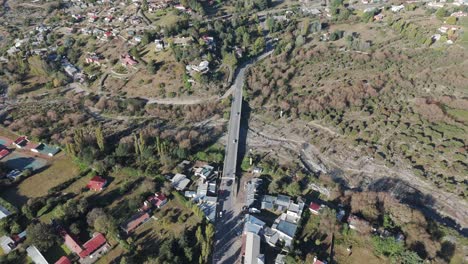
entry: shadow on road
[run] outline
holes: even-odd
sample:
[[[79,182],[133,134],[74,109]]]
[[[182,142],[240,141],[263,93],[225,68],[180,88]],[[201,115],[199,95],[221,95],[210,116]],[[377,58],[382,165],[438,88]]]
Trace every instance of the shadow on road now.
[[[251,109],[247,101],[243,100],[242,103],[242,111],[241,115],[242,115],[239,134],[238,157],[238,161],[242,161],[237,163],[237,167],[235,171],[242,172],[241,164],[244,157],[248,154],[247,137],[251,112]],[[240,185],[240,178],[242,174],[243,173],[238,173],[236,180],[237,180],[237,190],[235,191],[239,192],[241,186]]]

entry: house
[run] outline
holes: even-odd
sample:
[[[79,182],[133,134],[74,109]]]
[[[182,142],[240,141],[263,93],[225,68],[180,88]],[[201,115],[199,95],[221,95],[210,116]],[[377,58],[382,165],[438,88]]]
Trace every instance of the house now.
[[[20,149],[26,146],[29,142],[28,138],[25,136],[21,136],[17,138],[13,143],[13,145]]]
[[[285,264],[286,262],[286,255],[282,254],[278,254],[275,260],[275,264]]]
[[[107,180],[99,176],[95,176],[88,182],[89,183],[85,186],[91,190],[96,191],[100,191],[104,188],[107,183]]]
[[[172,40],[174,45],[181,46],[185,47],[186,46],[190,45],[192,42],[192,38],[186,37],[179,37],[177,38],[173,38]]]
[[[309,206],[309,209],[312,214],[319,215],[320,213],[321,205],[313,202],[311,202]]]
[[[454,26],[446,25],[442,26],[438,29],[441,33],[446,33],[451,30],[454,31],[458,30],[458,27]]]
[[[284,241],[286,247],[291,246],[292,242],[298,227],[297,224],[291,222],[286,220],[285,214],[283,214],[277,219],[276,219],[271,229],[277,232],[281,241]]]
[[[262,199],[261,205],[261,209],[274,210],[274,207],[276,203],[276,197],[268,195],[264,195]]]
[[[190,72],[193,71],[201,73],[205,73],[209,71],[209,62],[205,60],[203,61],[202,61],[197,65],[188,65],[186,66],[186,70]]]
[[[209,165],[204,165],[204,166],[195,170],[195,176],[198,176],[204,179],[205,180],[209,178],[212,174],[214,169],[215,168]]]
[[[5,176],[8,178],[13,181],[14,181],[21,176],[22,176],[22,172],[23,171],[19,170],[16,169],[11,171]]]
[[[64,239],[64,242],[68,249],[76,254],[80,257],[80,261],[81,263],[84,259],[86,263],[92,263],[96,261],[102,253],[104,253],[108,251],[110,247],[107,243],[107,241],[103,234],[96,232],[94,233],[92,238],[86,242],[81,246],[77,241],[64,230],[62,228],[61,234]]]
[[[125,223],[120,226],[127,235],[134,231],[136,228],[150,219],[150,215],[146,212],[143,212],[136,215],[135,215],[131,218]]]
[[[466,13],[462,11],[457,11],[459,12],[455,12],[450,15],[450,16],[459,17],[467,17],[468,15],[468,13]]]
[[[289,196],[282,195],[278,195],[276,199],[276,203],[275,203],[279,211],[284,211],[287,207],[288,209],[289,203],[290,205],[291,200]]]
[[[161,51],[165,49],[166,48],[166,44],[165,44],[164,40],[160,39],[157,39],[153,42],[155,42],[155,45],[156,51]]]
[[[244,263],[247,264],[261,264],[265,263],[265,259],[263,254],[260,254],[260,242],[261,244],[260,236],[256,234],[249,232],[245,235],[245,244]]]
[[[250,180],[245,184],[246,196],[246,200],[245,205],[248,207],[250,207],[255,203],[257,194],[257,190],[261,183],[262,183],[262,179],[258,178],[254,178]]]
[[[57,264],[72,264],[72,263],[69,259],[68,257],[64,256],[62,256],[59,260],[54,263]]]
[[[384,15],[381,13],[378,14],[373,17],[375,21],[382,21],[384,19]]]
[[[129,66],[133,66],[139,63],[137,61],[133,59],[133,57],[128,54],[125,55],[122,55],[121,57],[121,61],[122,65],[126,67]]]
[[[1,238],[0,236],[0,246],[2,249],[4,254],[7,254],[15,248],[16,248],[16,245],[14,240],[10,237],[6,236],[2,236]]]
[[[0,146],[0,160],[8,155],[10,152],[8,149],[2,149]]]
[[[442,3],[435,2],[431,2],[427,4],[429,7],[440,8],[444,7],[444,4]]]
[[[369,233],[372,229],[371,230],[371,225],[367,221],[356,216],[351,214],[348,218],[347,220],[349,227],[350,228],[355,230],[361,233]]]
[[[318,258],[316,257],[314,257],[313,264],[327,264],[327,262],[325,261],[318,260]]]
[[[45,258],[35,246],[30,246],[26,249],[27,253],[27,254],[35,264],[48,264],[48,262]]]
[[[83,245],[84,250],[77,255],[79,255],[81,259],[85,259],[89,258],[98,260],[96,256],[106,252],[110,249],[110,247],[107,243],[107,241],[103,234],[97,232],[95,233],[94,233],[92,238],[85,243]]]
[[[2,219],[7,217],[12,214],[11,213],[11,212],[7,210],[7,209],[0,205],[0,219]]]
[[[147,198],[147,199],[144,203],[144,204],[140,209],[140,211],[146,211],[150,210],[152,206],[155,206],[156,208],[160,208],[166,204],[167,202],[167,198],[164,194],[160,193],[155,193],[155,194]]]
[[[397,12],[402,11],[400,10],[404,9],[404,5],[397,5],[399,6],[395,5],[392,5],[391,7],[391,11],[396,13]]]
[[[184,174],[180,174],[178,173],[171,179],[172,185],[175,189],[179,191],[183,191],[188,185],[190,183],[190,179],[188,179]]]
[[[60,149],[56,147],[52,147],[47,145],[43,143],[39,143],[36,147],[31,148],[31,151],[37,153],[39,153],[47,155],[51,157],[55,156],[60,150]]]
[[[211,222],[215,222],[216,217],[217,197],[204,196],[204,197],[195,198],[194,202],[197,202],[198,207],[202,210],[205,215],[206,219]]]
[[[261,234],[261,232],[265,226],[266,225],[265,222],[264,222],[250,214],[246,214],[244,218],[244,233],[248,233]]]
[[[297,223],[301,217],[303,212],[304,205],[305,205],[299,197],[298,199],[298,203],[291,202],[288,206],[286,213],[286,214],[291,221],[295,223]]]

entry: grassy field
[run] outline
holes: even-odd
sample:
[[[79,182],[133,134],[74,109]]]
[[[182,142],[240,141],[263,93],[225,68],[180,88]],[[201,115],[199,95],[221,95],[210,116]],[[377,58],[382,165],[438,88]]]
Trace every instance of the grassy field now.
[[[79,169],[68,156],[63,153],[61,153],[50,160],[47,168],[37,174],[35,174],[21,182],[18,186],[9,188],[1,196],[16,206],[21,207],[29,198],[38,197],[46,195],[49,189],[58,185],[78,175]]]

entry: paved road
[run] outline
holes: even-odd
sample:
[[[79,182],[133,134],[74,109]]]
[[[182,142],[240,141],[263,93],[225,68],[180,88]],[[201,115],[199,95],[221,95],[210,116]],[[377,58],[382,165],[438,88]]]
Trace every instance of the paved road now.
[[[228,264],[241,262],[241,249],[242,243],[240,235],[243,228],[243,217],[241,213],[244,200],[237,199],[237,193],[236,170],[238,162],[239,134],[241,121],[243,85],[245,81],[245,73],[250,66],[256,62],[270,55],[274,49],[269,42],[266,52],[257,58],[246,63],[238,69],[236,78],[232,87],[233,91],[233,101],[232,101],[225,154],[223,173],[220,184],[220,190],[218,210],[218,217],[216,225],[215,243],[213,257],[213,263],[223,263]]]

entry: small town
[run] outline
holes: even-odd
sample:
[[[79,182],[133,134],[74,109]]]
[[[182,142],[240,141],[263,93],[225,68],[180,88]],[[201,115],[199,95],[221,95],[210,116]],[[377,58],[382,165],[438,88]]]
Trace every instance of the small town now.
[[[349,263],[468,264],[468,140],[468,0],[70,0],[0,0],[0,263],[71,264],[160,264],[324,264]]]

